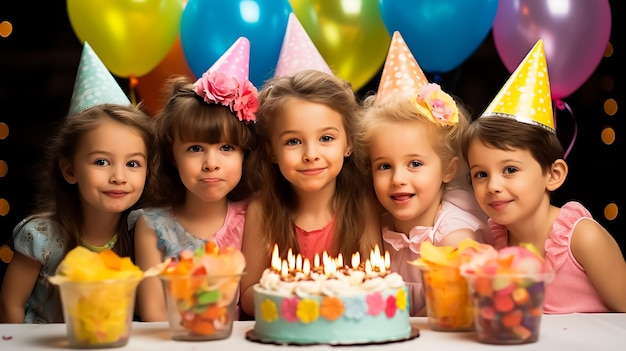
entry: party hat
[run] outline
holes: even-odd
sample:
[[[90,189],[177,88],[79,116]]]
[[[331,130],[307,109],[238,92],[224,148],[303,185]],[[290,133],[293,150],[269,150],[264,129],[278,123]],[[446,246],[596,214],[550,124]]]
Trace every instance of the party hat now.
[[[394,31],[383,70],[377,94],[376,103],[378,104],[390,96],[396,95],[411,96],[416,96],[423,85],[428,84],[428,81],[419,65],[401,35],[399,31]]]
[[[540,38],[514,72],[480,117],[503,117],[515,119],[520,122],[541,126],[555,133],[549,81],[546,59],[542,42]]]
[[[293,12],[289,16],[288,22],[274,76],[277,77],[291,75],[307,69],[312,69],[324,72],[333,75],[333,73],[319,52],[301,24]]]
[[[249,74],[250,42],[246,37],[239,37],[229,48],[207,71],[207,73],[212,72],[220,72],[227,76],[233,77],[241,84],[248,81]]]
[[[253,122],[256,120],[255,113],[258,107],[257,90],[248,78],[249,71],[250,43],[246,37],[239,37],[231,46],[194,84],[194,91],[206,102],[210,104],[220,104],[224,106],[229,106],[231,111],[235,113],[240,121],[249,122]]]
[[[131,105],[130,101],[115,79],[93,50],[85,40],[71,99],[69,114],[70,116],[96,105],[107,103],[112,103],[124,105]]]

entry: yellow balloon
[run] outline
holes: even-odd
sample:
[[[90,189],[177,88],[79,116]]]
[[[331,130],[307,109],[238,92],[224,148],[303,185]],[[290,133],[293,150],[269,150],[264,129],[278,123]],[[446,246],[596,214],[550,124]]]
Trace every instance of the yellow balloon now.
[[[355,91],[359,89],[368,82],[380,69],[386,57],[391,39],[385,28],[380,12],[378,0],[354,0],[348,1],[326,0],[289,0],[294,13],[309,35],[319,51],[335,74],[339,77],[349,81]]]
[[[67,0],[67,9],[70,21],[74,31],[81,42],[87,41],[108,69],[114,74],[120,77],[137,77],[145,75],[157,65],[165,56],[173,44],[179,33],[183,6],[181,0]]]

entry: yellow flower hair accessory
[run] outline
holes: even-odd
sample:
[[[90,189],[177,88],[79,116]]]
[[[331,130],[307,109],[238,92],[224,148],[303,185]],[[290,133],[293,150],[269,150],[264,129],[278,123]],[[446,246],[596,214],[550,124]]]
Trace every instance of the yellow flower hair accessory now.
[[[422,86],[418,95],[411,98],[418,112],[424,114],[433,122],[442,125],[450,125],[458,123],[458,108],[452,97],[443,91],[439,85],[434,83],[429,83]]]

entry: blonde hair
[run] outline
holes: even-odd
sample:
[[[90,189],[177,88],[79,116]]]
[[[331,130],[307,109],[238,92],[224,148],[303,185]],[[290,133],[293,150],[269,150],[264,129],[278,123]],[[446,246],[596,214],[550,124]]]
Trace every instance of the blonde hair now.
[[[416,109],[413,101],[407,97],[400,96],[387,99],[381,104],[375,104],[376,95],[366,97],[363,103],[364,109],[358,125],[358,131],[355,135],[355,151],[359,166],[362,171],[371,176],[370,153],[371,141],[381,125],[385,123],[414,122],[429,130],[427,134],[432,136],[433,146],[442,162],[442,166],[445,170],[454,157],[458,157],[460,166],[464,164],[461,152],[461,138],[464,132],[468,128],[470,120],[468,111],[456,100],[456,104],[459,109],[459,117],[457,123],[445,125],[433,122],[431,118],[420,112]],[[461,169],[457,174],[457,178],[466,176]]]

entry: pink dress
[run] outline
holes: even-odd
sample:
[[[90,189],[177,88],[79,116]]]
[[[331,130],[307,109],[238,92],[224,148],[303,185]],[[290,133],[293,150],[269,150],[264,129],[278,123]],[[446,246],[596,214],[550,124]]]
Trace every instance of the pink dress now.
[[[324,226],[323,228],[310,231],[307,231],[297,226],[295,227],[297,239],[301,254],[304,258],[308,258],[312,261],[316,253],[319,254],[321,260],[323,252],[331,253],[332,251],[335,216],[333,216],[329,223]]]
[[[604,303],[588,278],[584,269],[574,258],[570,248],[571,235],[576,225],[583,219],[593,219],[589,211],[581,204],[577,202],[569,202],[562,206],[548,238],[545,243],[545,259],[551,264],[555,271],[555,277],[552,283],[547,284],[544,300],[544,313],[551,314],[557,314],[583,312],[607,312],[611,311]],[[495,242],[494,247],[498,249],[505,247],[508,242],[508,232],[506,227],[489,220],[489,225],[493,233]]]
[[[410,315],[415,316],[425,305],[420,269],[408,263],[420,257],[420,243],[428,240],[435,245],[439,244],[446,235],[458,229],[468,228],[478,232],[486,240],[490,240],[491,236],[488,229],[487,218],[480,209],[472,193],[461,189],[457,189],[444,192],[441,209],[437,215],[433,227],[417,226],[411,229],[408,235],[393,230],[393,218],[388,212],[382,216],[382,234],[384,249],[390,253],[391,260],[390,270],[399,273],[403,278],[409,290],[410,302]]]

